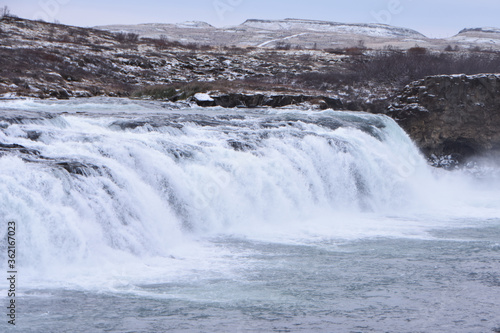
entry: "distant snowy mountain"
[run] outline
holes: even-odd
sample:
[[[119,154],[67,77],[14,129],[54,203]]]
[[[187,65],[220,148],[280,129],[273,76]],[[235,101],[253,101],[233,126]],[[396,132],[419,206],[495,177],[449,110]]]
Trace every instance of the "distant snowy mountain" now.
[[[272,30],[309,31],[322,32],[363,35],[373,37],[392,38],[425,38],[425,36],[415,30],[382,24],[355,24],[313,20],[295,19],[273,20],[265,20],[249,19],[242,24],[241,27],[246,27],[265,30]]]
[[[470,32],[475,33],[496,33],[500,34],[500,28],[490,27],[481,27],[479,28],[467,28],[460,31],[459,34],[468,33]]]
[[[333,49],[353,47],[363,45],[368,48],[377,49],[388,47],[394,48],[407,49],[417,46],[438,50],[443,50],[448,46],[460,49],[468,49],[476,47],[500,49],[500,29],[487,27],[464,29],[453,37],[436,39],[427,37],[415,30],[382,24],[347,23],[289,18],[280,20],[249,19],[237,26],[215,27],[207,23],[198,21],[191,21],[174,24],[155,23],[151,24],[127,25],[114,25],[102,26],[96,28],[114,32],[126,32],[137,33],[140,37],[157,38],[165,38],[183,43],[205,44],[215,46],[259,47],[274,48],[288,45],[292,48],[312,49],[319,48],[325,49],[329,48]]]
[[[205,22],[197,21],[187,21],[185,22],[176,24],[174,25],[178,28],[188,28],[203,29],[207,29],[214,28],[213,26]]]
[[[462,30],[456,35],[449,39],[455,42],[468,43],[468,44],[480,47],[486,47],[490,48],[493,47],[497,48],[500,44],[500,28],[488,27],[481,27],[477,28],[467,28]]]

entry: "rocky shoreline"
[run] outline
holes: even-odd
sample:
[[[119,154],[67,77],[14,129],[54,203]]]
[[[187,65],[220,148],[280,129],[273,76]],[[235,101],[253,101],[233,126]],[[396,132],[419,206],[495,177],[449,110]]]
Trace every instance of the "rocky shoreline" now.
[[[427,156],[443,156],[450,155],[456,160],[461,162],[474,155],[495,154],[500,153],[500,74],[481,74],[479,75],[446,75],[434,76],[413,82],[407,86],[391,105],[387,114],[397,121]]]
[[[413,82],[405,87],[390,103],[385,113],[396,120],[415,142],[426,156],[438,158],[449,155],[454,161],[461,163],[471,156],[492,153],[497,155],[500,151],[500,74],[461,75],[446,75],[432,76]],[[340,99],[322,96],[246,94],[198,94],[189,99],[202,107],[216,106],[229,107],[280,107],[292,105],[303,105],[307,102],[309,107],[324,109],[349,110],[349,106]]]
[[[235,93],[230,93],[222,94],[218,93],[214,94],[203,94],[199,93],[188,99],[191,101],[202,107],[219,106],[227,108],[243,107],[245,108],[268,107],[274,108],[295,105],[297,106],[306,104],[311,107],[315,107],[321,109],[344,109],[344,106],[342,102],[339,98],[333,98],[326,96],[322,96],[280,94],[273,94],[257,93],[253,94]]]
[[[389,105],[385,114],[393,118],[408,134],[426,156],[434,161],[436,166],[445,167],[453,167],[466,161],[472,156],[493,154],[500,155],[500,74],[483,74],[479,75],[445,75],[433,76],[410,83],[395,98],[386,101]],[[210,92],[196,94],[183,101],[179,101],[184,105],[196,105],[202,107],[249,108],[267,107],[274,108],[294,106],[309,109],[325,110],[323,109],[350,110],[347,104],[340,99],[317,95],[268,94],[260,92],[255,94]]]

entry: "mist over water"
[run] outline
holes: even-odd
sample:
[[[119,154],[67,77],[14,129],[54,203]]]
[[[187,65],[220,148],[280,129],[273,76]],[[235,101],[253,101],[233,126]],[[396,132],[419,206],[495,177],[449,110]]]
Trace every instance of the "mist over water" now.
[[[18,222],[18,259],[23,293],[33,316],[25,319],[49,329],[36,321],[35,303],[45,304],[43,294],[82,301],[81,293],[110,293],[109,298],[93,297],[107,307],[117,301],[125,312],[135,310],[120,297],[158,302],[171,310],[168,315],[175,318],[175,306],[209,316],[207,327],[193,318],[186,329],[271,330],[267,323],[278,320],[280,327],[299,323],[303,329],[322,328],[354,329],[349,319],[369,297],[394,297],[393,292],[411,296],[415,288],[421,298],[413,313],[403,297],[383,310],[375,303],[365,323],[403,308],[401,318],[393,319],[392,324],[425,319],[421,309],[432,305],[433,287],[448,306],[461,290],[467,297],[462,308],[475,299],[477,313],[484,312],[483,293],[498,293],[500,202],[499,179],[464,171],[450,172],[431,168],[402,129],[390,118],[379,115],[330,111],[182,109],[173,110],[156,103],[140,103],[109,99],[62,102],[2,101],[0,167],[0,221],[3,234],[7,220]],[[457,272],[446,264],[431,270],[441,255],[477,274],[477,279],[456,280],[448,291],[445,280],[452,281]],[[137,331],[150,331],[152,323],[164,317],[153,311],[144,315],[152,322],[131,322],[109,329],[119,331],[135,327]],[[486,259],[481,267],[470,268],[475,259],[468,254],[480,252]],[[490,330],[496,324],[492,304],[484,322]],[[160,327],[181,330],[182,317]],[[327,309],[341,319],[336,327],[328,323]],[[222,320],[215,303],[225,309],[227,321]],[[445,319],[463,310],[443,310]],[[262,305],[262,317],[255,313],[257,305]],[[391,286],[383,296],[379,286]],[[387,322],[369,327],[386,328]],[[474,317],[466,322],[474,327]],[[67,320],[67,330],[75,330]],[[55,304],[51,311],[62,311]],[[245,327],[234,325],[245,321]]]

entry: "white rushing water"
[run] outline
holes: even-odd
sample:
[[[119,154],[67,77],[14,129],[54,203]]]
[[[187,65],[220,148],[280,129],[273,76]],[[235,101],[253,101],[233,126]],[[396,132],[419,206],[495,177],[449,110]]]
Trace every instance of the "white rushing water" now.
[[[430,168],[409,138],[393,120],[385,116],[331,111],[313,112],[286,110],[169,110],[156,103],[123,102],[119,99],[63,102],[3,101],[0,140],[0,222],[17,221],[18,260],[25,290],[61,288],[75,290],[109,291],[160,298],[186,298],[192,301],[208,298],[214,300],[239,298],[237,291],[245,286],[236,284],[231,295],[218,289],[209,296],[204,292],[179,288],[166,292],[140,286],[217,278],[240,281],[244,270],[261,266],[254,246],[309,246],[330,250],[346,244],[379,239],[434,240],[438,231],[499,227],[500,193],[497,183],[477,179],[460,172],[451,173]],[[273,290],[252,297],[274,297]],[[280,265],[288,260],[281,258],[270,265]]]

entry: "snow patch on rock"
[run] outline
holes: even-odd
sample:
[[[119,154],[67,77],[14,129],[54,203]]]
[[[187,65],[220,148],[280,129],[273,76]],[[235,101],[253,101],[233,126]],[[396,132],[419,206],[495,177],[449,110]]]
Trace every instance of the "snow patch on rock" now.
[[[214,101],[214,99],[210,97],[211,96],[205,93],[196,93],[193,97],[196,101],[203,102],[210,102]]]

